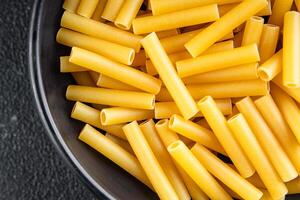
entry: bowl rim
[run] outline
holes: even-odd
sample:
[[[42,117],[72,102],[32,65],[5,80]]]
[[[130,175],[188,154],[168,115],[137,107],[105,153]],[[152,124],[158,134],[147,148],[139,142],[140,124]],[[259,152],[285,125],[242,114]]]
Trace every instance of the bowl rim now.
[[[28,59],[29,73],[32,92],[34,97],[35,103],[37,109],[41,120],[46,130],[47,134],[61,156],[72,170],[78,175],[80,180],[85,183],[85,185],[101,199],[117,200],[109,193],[91,177],[83,167],[77,160],[62,138],[58,129],[52,117],[48,104],[45,93],[43,81],[41,74],[41,64],[40,60],[41,58],[40,54],[41,50],[40,41],[40,35],[41,30],[42,16],[45,0],[36,0],[33,5],[31,18],[30,23],[28,43]]]

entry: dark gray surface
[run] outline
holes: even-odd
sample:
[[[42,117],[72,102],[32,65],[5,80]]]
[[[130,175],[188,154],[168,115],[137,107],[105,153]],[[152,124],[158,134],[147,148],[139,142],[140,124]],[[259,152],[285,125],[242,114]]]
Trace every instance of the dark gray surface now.
[[[1,0],[0,7],[0,113],[0,199],[96,199],[94,195],[81,183],[75,175],[64,162],[51,143],[43,127],[35,108],[28,76],[27,55],[27,43],[29,24],[33,0]]]

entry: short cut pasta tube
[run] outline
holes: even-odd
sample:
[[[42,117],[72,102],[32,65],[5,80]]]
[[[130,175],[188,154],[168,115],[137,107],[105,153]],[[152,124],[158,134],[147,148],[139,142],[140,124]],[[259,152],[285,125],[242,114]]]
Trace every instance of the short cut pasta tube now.
[[[262,33],[259,46],[260,59],[261,63],[263,63],[267,60],[275,53],[279,37],[279,35],[280,27],[275,25],[269,24],[264,24],[263,27]]]
[[[292,98],[275,85],[272,85],[272,87],[271,94],[279,109],[290,128],[297,139],[298,143],[300,143],[300,126],[299,128],[300,120],[300,109]]]
[[[120,28],[125,30],[129,30],[131,26],[133,20],[136,16],[143,2],[143,0],[125,0],[125,1],[120,10],[115,20],[115,25]]]
[[[223,69],[199,74],[192,76],[187,77],[182,80],[186,84],[197,84],[208,83],[225,82],[238,81],[249,80],[253,80],[258,78],[257,72],[258,64],[259,63],[250,63],[252,64],[248,64],[240,65]]]
[[[97,82],[97,86],[105,88],[115,89],[120,90],[137,91],[141,91],[141,90],[137,88],[130,85],[124,83],[115,79],[109,77],[102,74],[100,74],[98,79]]]
[[[177,200],[179,199],[175,191],[163,170],[154,154],[151,149],[144,135],[136,121],[124,126],[123,130],[129,142],[139,161],[155,190],[160,198],[160,199],[165,200],[172,199]]]
[[[82,16],[87,18],[91,18],[94,12],[95,11],[98,4],[99,0],[81,0],[79,5],[77,9],[77,13]]]
[[[102,14],[102,18],[103,18],[109,21],[114,22],[117,16],[118,15],[121,8],[125,1],[126,0],[108,0]]]
[[[246,64],[254,63],[260,61],[258,49],[256,44],[251,44],[253,45],[249,45],[242,47],[236,48],[231,50],[214,53],[197,57],[198,58],[193,58],[176,62],[176,66],[179,76],[183,78],[197,74],[218,70],[235,66],[239,65]]]
[[[182,141],[175,141],[170,145],[168,146],[168,150],[171,155],[178,165],[190,176],[207,195],[212,199],[217,199],[228,200],[232,199],[213,177],[204,167],[191,152]]]
[[[173,102],[156,102],[154,112],[155,110],[155,119],[162,119],[169,118],[173,115],[176,114],[180,114],[180,112],[175,103]],[[232,112],[232,108],[231,99],[218,99],[217,101],[216,99],[216,104],[223,114],[224,115],[230,115]],[[200,111],[194,116],[197,117],[202,117],[203,115]]]
[[[77,9],[80,2],[80,0],[65,0],[63,4],[63,8],[66,10],[71,13],[75,13]]]
[[[124,46],[103,40],[85,35],[74,31],[63,28],[62,28],[58,31],[56,39],[58,43],[71,47],[75,46],[81,48],[91,51],[106,57],[110,59],[114,60],[123,64],[130,65],[132,64],[134,59],[135,53],[134,49]]]
[[[158,161],[164,171],[170,182],[177,194],[180,200],[190,200],[190,196],[184,183],[179,173],[176,168],[171,156],[169,154],[166,148],[160,138],[155,128],[155,124],[153,120],[151,119],[150,119],[139,125],[139,126],[143,133],[150,147]]]
[[[137,88],[150,93],[157,94],[159,91],[161,86],[161,82],[160,80],[149,75],[145,73],[131,67],[115,62],[95,53],[79,48],[73,46],[70,57],[70,62],[89,69],[96,72],[103,74],[110,77]]]
[[[195,156],[202,164],[208,171],[221,181],[232,190],[244,199],[260,199],[263,194],[260,190],[255,187],[231,168],[212,153],[207,149],[201,145],[197,144],[195,144],[191,149],[191,151]]]
[[[213,83],[203,84],[192,84],[186,86],[188,90],[194,99],[198,100],[208,95],[213,96],[211,97],[219,99],[226,98],[233,98],[249,96],[262,96],[268,94],[270,90],[269,83],[256,78],[255,80],[238,81],[228,82]],[[172,101],[172,98],[166,89],[162,87],[160,92],[156,96],[156,100],[165,102],[166,101]]]
[[[282,58],[283,66],[282,64],[283,85],[287,87],[293,88],[297,88],[300,87],[300,13],[299,13],[295,11],[290,11],[285,14],[284,17],[283,40],[283,53]]]
[[[195,102],[181,80],[178,76],[172,64],[157,37],[155,33],[151,33],[146,37],[141,42],[159,74],[164,84],[170,93],[176,104],[178,108],[186,120],[192,117],[198,112],[198,109]]]
[[[268,95],[255,100],[255,104],[258,109],[264,118],[266,122],[287,154],[298,173],[299,175],[300,171],[300,145],[297,141],[297,140],[291,131],[288,125],[280,112],[280,111],[270,94]]]
[[[102,125],[99,117],[100,117],[100,111],[94,108],[80,102],[76,102],[73,107],[71,114],[71,118],[78,120],[91,125],[98,128],[103,130],[115,136],[124,140],[126,140],[126,137],[123,132],[122,128],[123,124],[119,125],[108,126],[104,126]]]
[[[216,4],[206,6],[194,8],[176,12],[155,16],[149,16],[133,19],[133,30],[135,34],[141,34],[153,32],[162,31],[170,29],[177,28],[210,22],[217,20],[219,18],[218,9]]]
[[[284,91],[290,96],[295,99],[299,104],[300,102],[300,89],[298,88],[288,88],[283,85],[282,80],[282,74],[278,74],[272,81],[274,83]]]
[[[230,119],[227,123],[228,126],[243,149],[243,150],[252,163],[259,176],[260,176],[267,189],[270,193],[274,199],[279,199],[287,193],[287,189],[282,181],[273,167],[270,163],[264,151],[261,147],[259,143],[256,139],[251,129],[247,123],[246,119],[244,118],[242,114],[238,114]]]
[[[102,18],[101,17],[101,16],[105,7],[105,6],[107,2],[107,0],[99,0],[98,4],[91,18],[94,20],[99,21],[103,21],[101,22],[106,21]]]
[[[139,51],[141,46],[140,41],[143,38],[126,31],[121,30],[117,28],[97,21],[85,18],[75,14],[67,12],[64,12],[64,13],[61,19],[61,26],[65,28],[69,29],[85,34],[105,40],[119,44],[125,46],[132,48],[137,52]]]
[[[139,162],[135,157],[120,146],[109,139],[103,135],[95,129],[89,125],[87,124],[82,130],[79,136],[79,139],[93,148],[115,163],[142,182],[150,188],[152,188],[151,184],[145,173],[142,168]]]
[[[283,181],[286,182],[291,180],[297,177],[298,173],[294,167],[278,141],[257,109],[254,103],[249,96],[236,103],[237,108],[243,115],[246,119],[252,129],[255,136],[261,145],[267,156],[274,167]]]
[[[194,58],[195,57],[198,56],[206,50],[210,46],[223,37],[250,17],[259,11],[267,5],[267,0],[245,0],[227,13],[218,20],[208,27],[202,31],[196,36],[191,40],[184,45]]]
[[[72,72],[71,74],[75,81],[78,85],[87,86],[95,86],[95,84],[93,80],[88,71],[84,71],[80,72]]]
[[[224,150],[220,144],[217,139],[211,131],[189,120],[184,120],[181,116],[177,115],[173,115],[170,119],[169,124],[169,128],[179,134],[194,141],[207,147],[215,151],[225,154]]]
[[[60,71],[61,73],[76,72],[87,71],[87,69],[71,63],[69,61],[69,56],[61,56],[60,59]]]
[[[272,14],[269,19],[268,22],[270,24],[278,25],[278,26],[282,27],[284,19],[284,14],[290,10],[291,10],[292,4],[293,4],[293,0],[283,0],[285,1],[279,0],[275,0],[272,7]]]
[[[152,94],[140,92],[127,91],[119,90],[108,89],[92,87],[72,85],[69,85],[66,92],[66,99],[73,101],[79,101],[89,103],[101,104],[105,105],[125,107],[141,109],[147,109],[151,110],[154,109],[154,100],[155,96]]]
[[[243,37],[241,45],[243,46],[255,43],[258,47],[259,46],[262,33],[263,29],[264,22],[264,18],[255,16],[252,16],[247,20],[243,34]]]
[[[221,112],[217,107],[214,101],[211,96],[206,96],[198,102],[198,105],[205,118],[222,146],[227,154],[230,158],[237,169],[242,176],[246,178],[254,174],[255,170],[244,153],[232,134],[226,124],[226,119]]]
[[[282,68],[282,50],[281,50],[275,54],[261,65],[259,67],[257,72],[260,79],[261,79],[264,81],[270,81],[273,79],[281,72]]]
[[[154,111],[152,110],[137,109],[120,107],[112,107],[110,108],[106,108],[102,109],[100,115],[101,123],[104,125],[111,125],[118,124],[135,121],[136,120],[137,121],[149,119],[154,117]]]

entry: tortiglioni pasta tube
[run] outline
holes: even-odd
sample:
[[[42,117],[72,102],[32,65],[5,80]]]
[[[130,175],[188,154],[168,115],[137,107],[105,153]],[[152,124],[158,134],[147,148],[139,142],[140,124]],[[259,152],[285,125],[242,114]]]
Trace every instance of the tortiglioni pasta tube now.
[[[157,159],[151,149],[139,126],[136,121],[124,126],[123,130],[128,140],[140,163],[154,188],[161,200],[168,200],[170,199],[179,200],[179,199],[175,191],[163,170],[160,165]]]
[[[263,30],[264,18],[255,16],[252,16],[247,20],[243,34],[243,37],[241,45],[243,46],[255,43],[258,47],[259,46],[262,33]]]
[[[133,19],[133,30],[135,34],[141,34],[153,32],[162,31],[170,29],[177,28],[210,22],[217,20],[219,17],[218,9],[216,4],[206,6],[193,8],[191,9],[155,16],[149,16]]]
[[[277,44],[279,37],[279,30],[280,30],[279,26],[274,25],[270,24],[264,24],[260,41],[259,46],[260,59],[261,63],[263,63],[267,60],[274,54],[276,50]]]
[[[184,78],[193,75],[212,71],[231,67],[239,65],[246,64],[254,63],[260,61],[258,49],[256,44],[248,45],[247,46],[241,47],[226,51],[218,52],[189,59],[176,62],[176,66],[179,76]]]
[[[160,76],[163,82],[170,93],[182,115],[187,119],[193,117],[198,111],[196,104],[190,94],[181,80],[178,76],[172,64],[162,46],[157,37],[155,33],[151,33],[146,37],[142,40],[142,44],[154,65]]]
[[[266,6],[267,6],[267,0],[246,0],[235,7],[211,25],[202,31],[185,45],[187,49],[193,57],[199,56],[203,52],[210,46],[223,37],[235,28],[241,24],[248,19],[248,18],[256,13]]]
[[[179,134],[184,136],[184,137],[188,138],[213,150],[219,152],[223,154],[226,154],[217,139],[211,131],[189,120],[184,120],[181,116],[177,115],[173,115],[170,119],[169,124],[169,128]]]
[[[118,15],[121,8],[125,1],[126,0],[108,0],[102,14],[102,18],[103,18],[109,21],[114,22],[117,16]]]
[[[168,150],[171,155],[176,162],[198,185],[211,199],[215,199],[230,200],[232,199],[227,193],[219,184],[209,173],[190,151],[182,141],[179,140],[172,143],[172,144],[168,146]]]
[[[283,85],[287,87],[293,88],[297,88],[300,87],[300,31],[300,13],[299,13],[295,11],[290,11],[285,14],[284,17],[283,40],[283,51],[282,60],[283,64],[282,67]]]
[[[282,50],[281,50],[275,54],[261,65],[259,67],[257,72],[260,79],[261,79],[264,81],[270,81],[273,79],[281,72],[282,68]]]
[[[126,31],[124,31],[109,25],[93,20],[85,18],[75,14],[67,12],[64,12],[64,13],[61,19],[61,26],[75,31],[89,35],[95,37],[112,42],[132,48],[137,52],[139,51],[141,46],[140,41],[143,38]]]
[[[243,150],[250,160],[255,168],[255,169],[261,178],[266,187],[274,199],[280,198],[287,193],[287,189],[282,181],[268,160],[268,159],[260,145],[256,139],[251,129],[242,114],[238,114],[230,119],[227,123],[230,128],[236,139],[239,143]]]
[[[103,40],[85,35],[77,32],[72,31],[67,29],[62,28],[58,31],[56,39],[58,43],[71,47],[75,46],[81,48],[94,52],[116,61],[127,65],[131,65],[132,64],[134,59],[135,53],[134,49],[124,46]]]
[[[169,154],[166,148],[160,138],[156,130],[154,121],[152,119],[146,121],[139,125],[139,126],[143,133],[150,147],[169,180],[177,194],[180,200],[190,200],[190,196],[184,184],[182,179],[173,162],[172,158]]]
[[[91,18],[98,4],[99,0],[81,0],[79,5],[77,9],[77,13],[82,16],[87,18]]]
[[[267,156],[274,167],[283,181],[287,182],[297,177],[298,174],[282,147],[268,126],[259,112],[255,106],[254,102],[252,101],[250,97],[247,97],[236,103],[238,109],[243,115],[246,119],[252,129],[255,136],[261,145]]]
[[[150,188],[152,188],[151,184],[137,159],[135,157],[120,146],[109,139],[92,127],[88,125],[85,125],[85,126],[82,130],[79,136],[79,139],[87,144],[96,150],[115,163],[132,175],[142,182]]]
[[[154,101],[155,95],[147,93],[130,91],[118,90],[100,88],[74,85],[69,85],[66,92],[66,99],[73,101],[81,101],[83,102],[99,104],[115,106],[125,107],[141,109],[147,109],[151,110],[154,109]]]
[[[205,118],[222,146],[227,154],[231,159],[237,169],[242,176],[247,178],[254,174],[255,170],[244,153],[232,134],[226,124],[226,119],[221,112],[217,107],[214,101],[211,96],[206,96],[198,102],[198,105]]]
[[[70,62],[89,69],[96,72],[106,75],[110,77],[137,88],[150,93],[157,94],[159,91],[161,86],[161,82],[160,80],[149,75],[145,73],[131,67],[113,61],[106,58],[102,56],[86,50],[75,47],[73,47],[71,53],[70,58]]]
[[[154,117],[154,111],[152,110],[137,109],[120,107],[111,107],[109,108],[105,108],[101,110],[100,115],[101,123],[104,125],[111,125],[124,123],[134,121],[136,120],[137,121],[149,119]]]

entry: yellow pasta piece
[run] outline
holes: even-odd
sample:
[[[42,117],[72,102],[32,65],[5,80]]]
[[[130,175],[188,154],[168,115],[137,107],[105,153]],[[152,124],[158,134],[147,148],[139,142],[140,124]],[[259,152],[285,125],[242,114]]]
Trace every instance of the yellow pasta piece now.
[[[286,186],[288,190],[288,194],[299,194],[300,192],[300,179],[298,176],[297,178],[291,181],[286,183]]]
[[[280,30],[279,26],[274,25],[270,24],[264,24],[263,27],[262,33],[259,46],[260,59],[261,63],[263,63],[271,57],[275,53],[279,36],[279,30]]]
[[[232,199],[228,194],[219,184],[197,159],[183,142],[178,140],[178,141],[173,142],[172,144],[168,146],[168,150],[171,155],[176,162],[198,185],[211,199],[217,199],[228,200]]]
[[[162,142],[155,128],[155,124],[153,120],[151,119],[139,125],[139,126],[143,133],[150,147],[158,161],[165,173],[177,194],[178,198],[181,200],[190,200],[190,197],[191,198],[183,181],[173,162],[172,158],[169,154],[166,148]]]
[[[253,16],[249,18],[246,23],[243,35],[242,43],[241,45],[243,46],[255,43],[258,47],[259,46],[262,33],[263,30],[264,18],[255,16]]]
[[[185,86],[181,80],[178,76],[172,64],[162,46],[157,37],[155,33],[151,33],[146,37],[141,42],[159,74],[164,84],[170,93],[182,115],[187,119],[193,117],[198,111],[196,104],[189,93]]]
[[[156,32],[157,35],[159,39],[161,39],[173,36],[180,34],[180,30],[178,29],[170,29],[168,30]]]
[[[258,16],[268,16],[272,14],[272,5],[271,0],[267,0],[268,2],[267,6],[259,11],[259,12],[255,14]]]
[[[81,0],[79,5],[77,9],[77,13],[82,16],[87,18],[91,18],[94,12],[95,11],[98,4],[99,0]]]
[[[254,44],[241,47],[230,50],[204,55],[194,58],[184,60],[176,62],[176,66],[179,76],[183,78],[197,74],[231,67],[239,65],[246,64],[254,63],[260,61],[258,49],[256,44]]]
[[[100,115],[101,123],[104,125],[111,125],[118,124],[135,121],[136,120],[137,121],[149,119],[154,117],[154,111],[152,110],[135,109],[131,108],[117,107],[113,107],[109,108],[106,108],[102,109]]]
[[[120,138],[108,133],[106,133],[105,136],[106,137],[113,141],[113,142],[117,144],[127,151],[133,155],[134,155],[134,153],[130,145],[126,140],[120,139]]]
[[[98,38],[112,42],[125,46],[132,48],[137,52],[139,51],[141,46],[140,41],[142,38],[131,33],[126,31],[121,30],[117,28],[97,21],[82,17],[73,13],[65,12],[64,13],[61,20],[61,26],[78,32],[92,36]]]
[[[249,96],[236,103],[238,109],[244,116],[252,129],[254,134],[261,145],[267,156],[281,178],[285,182],[290,181],[298,176],[298,174],[282,147],[264,120],[262,116],[257,109],[254,103]]]
[[[116,89],[121,90],[138,91],[142,91],[139,89],[134,87],[117,80],[109,77],[102,74],[100,74],[100,75],[97,82],[97,86],[105,88]]]
[[[291,11],[286,13],[284,17],[283,40],[282,67],[283,85],[287,87],[293,88],[297,88],[300,87],[300,35],[300,13],[299,13],[295,11]]]
[[[260,66],[259,67],[257,72],[260,79],[261,79],[264,81],[270,81],[273,79],[281,72],[282,68],[282,50],[281,50],[275,54]]]
[[[274,83],[284,91],[290,96],[295,99],[299,104],[300,102],[300,89],[298,88],[288,88],[283,85],[282,80],[282,74],[278,74],[272,81]]]
[[[243,150],[252,163],[255,169],[273,198],[275,199],[280,198],[287,193],[287,189],[282,181],[269,161],[264,151],[256,139],[251,129],[247,123],[246,119],[244,118],[242,114],[239,114],[228,120],[227,124],[228,126],[243,149]]]
[[[227,154],[229,156],[241,175],[246,178],[254,174],[255,171],[248,159],[244,154],[241,148],[226,125],[226,119],[218,108],[212,97],[206,96],[198,102],[198,105],[205,118],[222,146]]]
[[[102,21],[106,21],[102,18],[101,17],[101,16],[105,7],[105,6],[107,2],[107,0],[99,0],[98,4],[91,18],[94,20],[104,22]]]
[[[296,170],[297,170],[298,174],[300,174],[300,146],[285,120],[281,114],[271,95],[268,95],[255,100],[255,104],[258,109],[264,118],[266,122],[278,140],[288,156]]]
[[[298,143],[300,143],[300,126],[299,128],[300,120],[300,112],[299,108],[293,99],[280,89],[274,85],[272,85],[272,87],[271,94],[279,109],[287,123],[291,129],[293,133],[297,139]]]
[[[253,80],[258,78],[257,72],[258,64],[259,63],[252,63],[250,64],[246,64],[218,70],[213,71],[199,74],[192,76],[187,77],[182,79],[185,84],[197,84],[208,83],[225,82],[238,81],[249,80]]]
[[[155,119],[160,119],[169,118],[173,115],[176,114],[180,114],[180,112],[174,102],[156,102],[154,112],[155,110]],[[216,99],[216,104],[223,114],[224,115],[230,115],[232,112],[232,108],[231,99],[218,99],[217,101]],[[200,111],[194,116],[197,117],[202,117],[203,115]]]
[[[72,13],[76,12],[77,9],[80,2],[80,0],[65,0],[63,4],[63,9],[67,10],[68,12]]]
[[[192,31],[174,36],[161,39],[161,43],[166,52],[167,53],[169,54],[186,50],[184,46],[185,43],[187,42],[203,30],[204,29],[200,29],[198,30]],[[233,33],[231,32],[219,40],[220,41],[231,39],[233,38]],[[215,46],[217,43],[211,46],[211,47]],[[207,51],[209,49],[208,47]]]
[[[215,83],[188,85],[186,86],[193,98],[197,100],[202,98],[205,96],[209,95],[213,97],[218,99],[250,96],[262,96],[268,94],[270,90],[269,83],[258,79],[255,80],[237,81],[229,82],[225,82]],[[172,98],[166,89],[162,87],[160,92],[156,96],[156,100],[165,102],[168,101],[172,101]]]
[[[243,178],[226,164],[218,158],[212,153],[204,147],[201,145],[197,144],[192,147],[191,151],[195,156],[202,164],[208,171],[221,181],[227,186],[241,197],[244,199],[259,199],[262,197],[263,193],[255,187],[245,179]]]
[[[143,0],[125,0],[125,1],[120,10],[115,20],[115,25],[120,28],[125,30],[129,30],[131,26],[133,20],[136,16],[143,2]]]
[[[114,43],[99,39],[88,36],[77,32],[72,31],[67,29],[62,28],[58,31],[56,39],[58,43],[71,47],[75,47],[74,46],[88,50],[104,56],[108,58],[127,65],[131,65],[134,59],[135,53],[134,49],[119,45]]]
[[[131,66],[136,67],[145,66],[146,61],[146,57],[145,52],[146,51],[142,50],[140,52],[135,54],[135,57]]]
[[[118,165],[126,171],[135,177],[150,188],[152,188],[151,184],[137,159],[135,157],[120,146],[109,139],[103,135],[95,129],[89,125],[87,124],[82,130],[79,136],[79,139],[93,148]]]
[[[182,135],[211,149],[220,153],[225,154],[224,150],[220,144],[217,139],[211,131],[191,121],[183,119],[183,118],[178,115],[174,114],[170,119],[169,124],[169,128],[177,133]]]
[[[71,73],[72,77],[76,80],[75,81],[78,85],[87,86],[95,86],[95,84],[89,73],[86,71],[82,71],[84,72],[73,72]]]
[[[139,161],[149,179],[158,195],[162,200],[167,200],[172,199],[177,200],[179,199],[175,191],[163,170],[154,154],[151,149],[139,126],[136,121],[124,126],[123,130]]]
[[[61,56],[60,59],[60,72],[63,73],[74,72],[78,72],[87,71],[87,69],[71,63],[69,61],[69,56]]]
[[[155,16],[149,16],[145,17],[137,18],[133,20],[133,30],[135,34],[141,34],[159,31],[162,31],[170,29],[177,28],[199,24],[210,22],[217,20],[219,17],[217,6],[216,4],[212,4],[207,6],[199,7],[181,11]]]
[[[120,10],[125,1],[126,0],[107,0],[107,1],[106,5],[104,9],[101,17],[109,21],[114,22],[119,13]]]
[[[191,40],[184,45],[194,58],[199,55],[203,52],[210,46],[223,37],[235,28],[241,24],[248,19],[248,18],[256,13],[266,6],[267,6],[267,0],[245,0],[227,13],[218,20],[208,27],[202,31],[196,36]]]
[[[105,131],[115,136],[124,140],[126,140],[126,136],[124,134],[122,130],[122,127],[124,124],[119,125],[105,126],[102,125],[100,119],[100,111],[94,108],[80,102],[76,102],[73,107],[71,114],[71,117],[74,119],[78,120],[96,127]]]
[[[284,16],[287,11],[291,10],[292,4],[293,4],[293,0],[275,0],[272,7],[272,14],[269,19],[268,22],[270,24],[272,24],[277,25],[281,27],[283,26]]]
[[[130,91],[118,90],[100,88],[74,85],[69,85],[67,89],[66,96],[67,99],[73,101],[80,101],[90,103],[101,104],[105,105],[125,107],[141,109],[150,109],[148,110],[154,109],[154,95],[147,93]]]
[[[70,62],[89,69],[93,71],[97,72],[115,79],[132,86],[156,95],[159,91],[161,86],[161,82],[160,80],[149,75],[145,73],[131,67],[113,61],[106,58],[102,56],[86,50],[75,47],[73,47],[71,53],[70,58]]]

